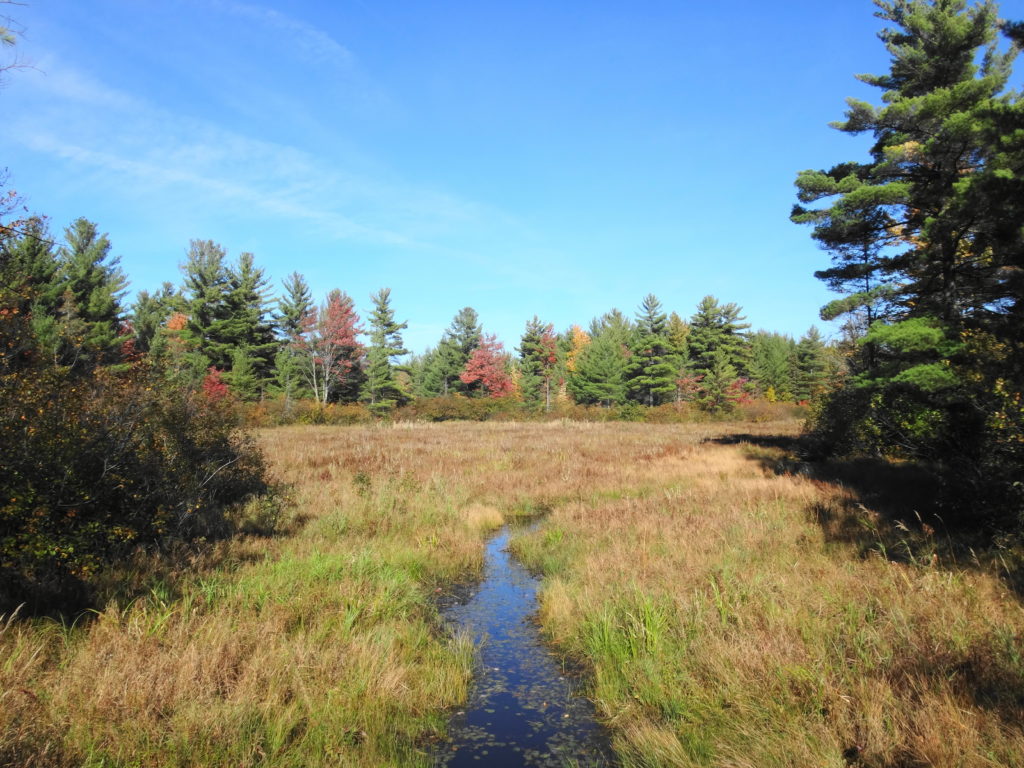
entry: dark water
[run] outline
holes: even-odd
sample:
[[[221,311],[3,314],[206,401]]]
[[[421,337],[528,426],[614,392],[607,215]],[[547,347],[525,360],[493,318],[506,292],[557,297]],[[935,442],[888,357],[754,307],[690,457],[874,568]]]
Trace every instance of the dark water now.
[[[471,766],[494,768],[518,768],[522,766],[614,766],[606,732],[595,722],[592,702],[575,694],[576,684],[542,642],[534,618],[538,581],[506,551],[510,531],[506,527],[487,543],[484,579],[469,601],[455,604],[444,610],[447,619],[471,632],[478,647],[478,669],[465,710],[456,714],[450,727],[451,740],[439,746],[437,765],[452,768]]]

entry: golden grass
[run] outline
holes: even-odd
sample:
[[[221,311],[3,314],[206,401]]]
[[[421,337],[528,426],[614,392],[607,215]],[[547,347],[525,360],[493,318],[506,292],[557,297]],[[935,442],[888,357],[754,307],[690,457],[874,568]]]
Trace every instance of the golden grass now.
[[[437,622],[434,591],[480,571],[483,537],[510,516],[550,511],[542,526],[514,542],[526,562],[547,572],[540,617],[556,645],[590,665],[593,697],[613,728],[625,765],[841,766],[844,750],[862,765],[1020,765],[1024,619],[1018,600],[986,573],[860,557],[851,546],[832,541],[809,510],[846,501],[843,489],[765,470],[771,450],[703,442],[730,429],[730,425],[445,423],[355,427],[286,427],[259,434],[276,480],[292,485],[293,517],[276,538],[238,538],[179,575],[133,574],[149,588],[135,602],[113,602],[73,628],[47,619],[0,622],[0,765],[173,766],[429,765],[429,744],[444,731],[447,709],[464,699],[473,660],[465,638],[451,638]],[[796,424],[743,424],[738,431],[760,435],[795,432]]]
[[[778,476],[763,469],[764,451],[708,444],[678,469],[674,488],[642,497],[558,506],[541,530],[521,537],[515,545],[525,560],[549,573],[541,599],[541,621],[559,647],[588,662],[593,671],[592,696],[617,733],[617,746],[627,766],[843,766],[969,766],[1024,765],[1024,613],[1017,598],[989,574],[941,567],[930,559],[916,565],[895,563],[877,555],[861,559],[851,546],[831,544],[807,511],[826,500],[841,501],[845,491],[801,477]]]

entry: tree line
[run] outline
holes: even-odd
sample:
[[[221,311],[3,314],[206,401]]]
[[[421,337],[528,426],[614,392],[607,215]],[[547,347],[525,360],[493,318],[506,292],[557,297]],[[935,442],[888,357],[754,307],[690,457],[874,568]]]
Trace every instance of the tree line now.
[[[781,333],[751,332],[738,306],[705,296],[688,320],[664,310],[655,295],[646,296],[632,319],[615,309],[591,321],[586,330],[577,324],[560,333],[536,316],[529,320],[515,350],[508,352],[495,336],[484,332],[477,312],[469,306],[459,311],[435,346],[411,357],[401,336],[408,323],[396,321],[389,288],[371,295],[371,310],[364,323],[349,295],[335,288],[318,304],[302,274],[294,273],[283,281],[281,295],[274,297],[265,273],[248,252],[231,261],[223,247],[209,240],[193,240],[189,246],[178,286],[167,282],[157,292],[141,291],[130,308],[123,304],[127,282],[107,238],[93,223],[80,218],[65,229],[62,244],[56,244],[43,219],[33,217],[0,243],[10,272],[32,287],[33,298],[26,308],[38,351],[55,365],[70,367],[118,363],[145,355],[175,384],[193,388],[219,381],[240,401],[280,398],[287,403],[306,398],[322,404],[360,402],[379,414],[415,399],[448,396],[515,398],[527,406],[549,410],[558,402],[611,406],[632,402],[647,406],[689,401],[716,412],[758,395],[779,401],[807,401],[841,371],[841,361],[813,326],[799,342]]]

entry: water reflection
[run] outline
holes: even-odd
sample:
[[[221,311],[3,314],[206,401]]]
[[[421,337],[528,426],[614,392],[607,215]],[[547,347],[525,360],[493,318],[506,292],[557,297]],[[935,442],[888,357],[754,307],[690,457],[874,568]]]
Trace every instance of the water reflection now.
[[[466,709],[455,716],[450,728],[451,740],[442,745],[436,765],[452,767],[477,766],[518,768],[522,766],[613,766],[606,732],[595,721],[591,702],[574,694],[574,681],[565,674],[559,663],[543,643],[533,619],[538,581],[506,552],[509,535],[507,526],[487,543],[484,579],[475,594],[467,601],[445,609],[446,618],[471,632],[479,648],[478,670]]]

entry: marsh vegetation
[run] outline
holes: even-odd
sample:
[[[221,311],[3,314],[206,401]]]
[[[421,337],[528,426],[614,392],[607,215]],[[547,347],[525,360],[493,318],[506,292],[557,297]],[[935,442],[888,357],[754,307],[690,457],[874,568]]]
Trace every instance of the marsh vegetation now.
[[[78,619],[6,619],[0,628],[0,765],[207,766],[428,765],[447,732],[450,715],[467,700],[475,663],[470,637],[448,631],[438,616],[438,595],[481,574],[485,539],[507,519],[544,511],[542,523],[512,538],[513,553],[543,577],[539,598],[541,629],[553,649],[583,667],[585,686],[624,766],[749,765],[1015,765],[1024,753],[1024,610],[1006,578],[1009,550],[1000,565],[958,555],[949,533],[918,522],[912,511],[869,506],[846,485],[791,471],[779,439],[797,432],[797,422],[733,424],[456,423],[358,427],[288,427],[259,434],[274,479],[292,489],[275,535],[253,534],[214,544],[186,568],[144,571],[141,561],[122,564],[135,590]]]

